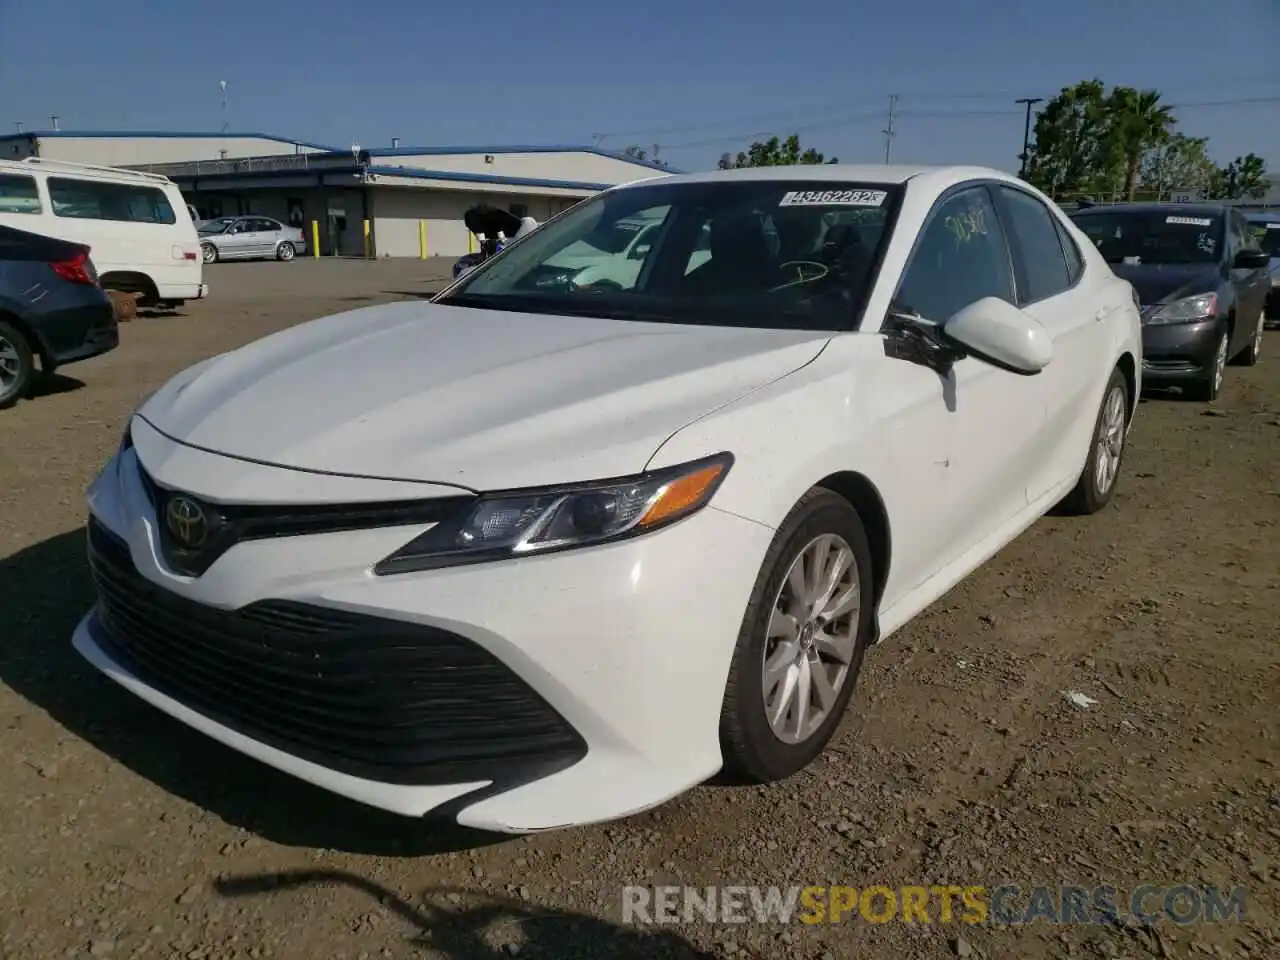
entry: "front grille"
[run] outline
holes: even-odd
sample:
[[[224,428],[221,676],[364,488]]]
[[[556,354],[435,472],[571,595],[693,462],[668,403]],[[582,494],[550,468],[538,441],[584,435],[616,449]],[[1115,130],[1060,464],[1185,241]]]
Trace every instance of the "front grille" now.
[[[519,781],[568,767],[585,754],[585,744],[570,725],[496,657],[464,637],[434,628],[289,601],[266,600],[233,611],[193,602],[144,579],[134,566],[127,547],[95,520],[89,520],[88,551],[99,600],[98,615],[105,637],[99,637],[113,658],[147,684],[225,726],[291,754],[344,773],[388,783],[424,785],[480,780]]]
[[[375,502],[351,504],[259,505],[207,503],[159,484],[139,462],[138,472],[145,492],[157,515],[161,553],[171,569],[186,576],[199,577],[230,549],[239,543],[270,538],[377,528],[391,526],[436,523],[472,506],[477,498],[474,493],[416,501]],[[169,503],[179,498],[199,510],[204,537],[192,548],[177,540],[166,513]]]

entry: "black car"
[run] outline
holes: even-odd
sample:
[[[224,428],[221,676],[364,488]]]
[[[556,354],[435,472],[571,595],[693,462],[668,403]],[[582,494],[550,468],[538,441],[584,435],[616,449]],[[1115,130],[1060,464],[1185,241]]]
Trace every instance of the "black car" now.
[[[522,225],[521,218],[506,210],[482,204],[468,209],[464,215],[464,222],[469,232],[478,238],[480,249],[459,258],[453,265],[453,276],[456,279],[498,252],[498,234],[502,233],[508,242],[515,237]]]
[[[1274,211],[1247,214],[1246,218],[1263,251],[1270,257],[1270,293],[1267,306],[1268,325],[1280,326],[1280,211]]]
[[[25,395],[38,371],[46,376],[59,366],[96,356],[114,349],[119,343],[118,325],[110,299],[102,288],[86,246],[0,225],[0,408],[8,407]]]
[[[1266,302],[1270,290],[1269,259],[1241,213],[1222,204],[1128,204],[1093,207],[1070,214],[1073,221],[1095,244],[1118,276],[1132,284],[1140,300],[1143,326],[1143,377],[1145,384],[1180,386],[1187,395],[1213,401],[1220,391],[1227,362],[1254,365],[1260,352]]]

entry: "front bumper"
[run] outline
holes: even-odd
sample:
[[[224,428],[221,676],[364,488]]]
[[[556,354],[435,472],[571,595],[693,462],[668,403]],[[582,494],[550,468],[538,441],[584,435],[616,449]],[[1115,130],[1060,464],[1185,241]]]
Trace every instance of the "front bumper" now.
[[[115,457],[89,490],[91,518],[119,550],[161,612],[136,610],[111,599],[111,577],[95,559],[101,602],[78,626],[73,643],[98,669],[151,704],[242,753],[342,796],[404,815],[449,815],[465,826],[513,833],[613,819],[655,806],[711,776],[721,767],[718,728],[724,686],[741,619],[772,530],[711,508],[649,537],[563,554],[386,577],[372,576],[369,568],[424,529],[404,527],[268,539],[237,544],[200,578],[181,577],[166,568],[133,449]],[[228,469],[228,459],[174,445],[177,461],[210,460],[209,476]],[[369,481],[368,498],[378,498],[380,481]],[[245,470],[285,473],[247,464]],[[293,657],[294,673],[279,669]]]
[[[1212,376],[1218,335],[1220,327],[1216,318],[1191,323],[1171,324],[1144,324],[1142,328],[1143,346],[1143,379],[1146,384],[1179,383],[1200,380]]]

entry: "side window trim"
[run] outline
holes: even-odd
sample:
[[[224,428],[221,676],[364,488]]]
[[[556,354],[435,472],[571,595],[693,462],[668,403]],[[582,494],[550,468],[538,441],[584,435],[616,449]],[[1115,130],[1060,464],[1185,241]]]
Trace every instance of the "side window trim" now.
[[[986,193],[988,202],[996,213],[996,221],[1010,279],[1011,292],[1016,302],[1020,297],[1018,275],[1013,261],[1012,252],[1007,230],[1001,217],[997,200],[992,194],[992,187],[998,185],[999,181],[981,179],[964,181],[947,188],[936,198],[917,233],[894,288],[890,303],[896,303],[903,284],[915,260],[925,235],[936,219],[941,209],[958,195],[973,190],[980,190]]]
[[[1068,280],[1068,285],[1044,297],[1024,300],[1020,291],[1017,297],[1017,304],[1021,309],[1036,304],[1071,291],[1077,286],[1079,279],[1071,280],[1071,266],[1063,246],[1063,231],[1052,209],[1036,196],[1012,184],[1001,182],[993,185],[994,200],[997,213],[1001,219],[1005,234],[1015,268],[1015,283],[1020,286],[1026,281],[1026,267],[1021,254],[1013,255],[1011,235],[1015,232],[1010,223],[1012,216],[1007,209],[1004,191],[1017,194],[1034,203],[1048,216],[1058,238],[1058,244]]]

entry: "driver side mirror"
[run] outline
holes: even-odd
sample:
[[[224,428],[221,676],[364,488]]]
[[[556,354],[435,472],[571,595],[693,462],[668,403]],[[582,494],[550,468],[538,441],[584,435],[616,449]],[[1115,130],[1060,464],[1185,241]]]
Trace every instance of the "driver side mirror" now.
[[[943,324],[942,331],[947,338],[963,346],[971,353],[982,360],[1023,375],[1035,375],[1049,364],[1053,356],[1052,337],[1042,324],[1024,311],[999,298],[986,297],[961,309]]]
[[[1259,250],[1241,250],[1236,254],[1233,264],[1233,268],[1251,270],[1269,267],[1270,258],[1268,254]]]

